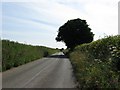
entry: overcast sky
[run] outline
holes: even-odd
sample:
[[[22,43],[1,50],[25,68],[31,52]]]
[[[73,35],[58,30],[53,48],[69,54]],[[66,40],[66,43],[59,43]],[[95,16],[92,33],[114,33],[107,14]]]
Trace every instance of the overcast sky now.
[[[118,1],[120,0],[3,0],[2,3],[2,38],[16,41],[29,44],[35,45],[39,45],[57,48],[65,47],[64,43],[57,43],[55,40],[56,35],[57,37],[57,32],[60,26],[67,22],[68,20],[73,19],[79,18],[81,19],[85,19],[89,25],[89,26],[92,30],[92,31],[95,35],[94,40],[96,40],[104,36],[105,35],[117,35],[118,33]]]

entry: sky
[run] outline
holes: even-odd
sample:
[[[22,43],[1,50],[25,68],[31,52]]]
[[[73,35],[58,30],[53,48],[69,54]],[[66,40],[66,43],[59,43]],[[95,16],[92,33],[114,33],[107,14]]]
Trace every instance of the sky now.
[[[120,0],[2,0],[1,4],[0,2],[0,8],[2,5],[2,14],[0,12],[0,16],[2,15],[2,39],[6,39],[23,43],[28,44],[44,46],[55,48],[59,48],[66,47],[64,43],[62,42],[56,42],[55,39],[56,35],[57,37],[59,27],[61,26],[69,20],[78,18],[86,20],[93,33],[95,34],[94,39],[95,40],[102,38],[107,35],[117,35],[118,33],[118,1]]]

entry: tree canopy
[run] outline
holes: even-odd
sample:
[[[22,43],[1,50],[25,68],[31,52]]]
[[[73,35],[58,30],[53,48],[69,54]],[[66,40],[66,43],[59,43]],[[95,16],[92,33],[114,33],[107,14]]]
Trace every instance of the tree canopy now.
[[[59,28],[57,38],[56,36],[56,41],[60,42],[61,41],[65,43],[68,49],[69,48],[73,48],[78,45],[85,43],[89,43],[93,41],[93,37],[94,35],[92,31],[91,33],[91,28],[89,28],[89,26],[86,21],[87,20],[83,20],[78,18],[78,19],[69,20],[63,25]]]

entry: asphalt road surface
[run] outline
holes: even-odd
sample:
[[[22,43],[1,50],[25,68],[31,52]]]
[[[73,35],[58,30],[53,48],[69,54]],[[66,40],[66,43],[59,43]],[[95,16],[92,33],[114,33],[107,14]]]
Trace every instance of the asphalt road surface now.
[[[16,68],[11,69],[2,73],[2,88],[74,88],[76,86],[75,81],[75,79],[72,71],[72,67],[70,62],[69,59],[64,56],[62,52],[55,54],[49,57],[37,60],[26,64],[18,67]]]

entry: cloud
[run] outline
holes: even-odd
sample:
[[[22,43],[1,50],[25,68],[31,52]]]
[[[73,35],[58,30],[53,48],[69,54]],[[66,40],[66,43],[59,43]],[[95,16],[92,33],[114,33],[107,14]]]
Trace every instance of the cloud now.
[[[117,24],[118,16],[117,7],[115,7],[111,5],[101,4],[103,3],[99,4],[101,3],[92,3],[87,5],[86,5],[85,9],[88,14],[88,19],[90,23],[92,28],[93,28],[94,32],[98,32],[105,33],[108,35],[113,34],[117,34]]]
[[[118,12],[117,8],[118,0],[50,0],[52,1],[48,0],[22,0],[17,2],[17,0],[14,1],[16,2],[10,3],[9,4],[7,0],[4,0],[2,1],[7,3],[4,3],[9,5],[3,10],[5,23],[4,21],[3,23],[5,27],[5,33],[9,32],[8,33],[7,35],[12,33],[15,32],[14,34],[22,36],[22,30],[26,31],[24,33],[25,33],[29,32],[30,36],[35,39],[36,39],[38,40],[33,40],[31,41],[27,39],[25,40],[28,42],[30,42],[34,44],[40,42],[39,44],[42,44],[44,41],[44,45],[61,47],[65,47],[61,44],[57,45],[56,41],[54,39],[57,34],[57,32],[58,28],[66,22],[71,19],[79,18],[87,20],[87,21],[95,35],[95,40],[99,39],[99,36],[104,36],[104,33],[108,35],[112,35],[110,34],[116,35],[118,31]],[[40,39],[41,38],[45,39],[44,40],[40,40],[36,38],[35,34],[36,35],[41,35]],[[24,38],[21,38],[21,42],[22,40]],[[20,32],[21,32],[21,34],[17,33]],[[44,36],[48,36],[47,38]],[[50,43],[50,41],[52,42],[54,43]],[[39,34],[37,33],[38,31],[39,33]],[[23,34],[24,37],[25,34]]]
[[[91,26],[89,27],[93,29],[92,30],[95,34],[95,40],[99,39],[99,36],[104,36],[104,33],[108,35],[116,35],[118,31],[118,12],[117,8],[118,0],[96,0],[98,1],[94,0],[67,0],[61,1],[63,0],[57,0],[58,2],[59,3],[65,5],[74,9],[78,12],[79,12],[79,15],[83,15],[82,18],[86,19],[88,23]],[[80,17],[81,19],[81,16]]]

